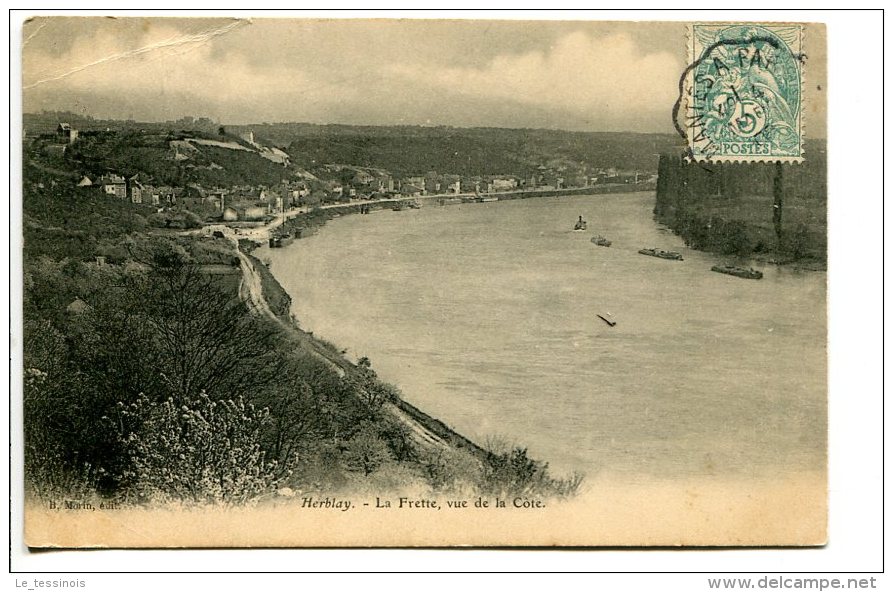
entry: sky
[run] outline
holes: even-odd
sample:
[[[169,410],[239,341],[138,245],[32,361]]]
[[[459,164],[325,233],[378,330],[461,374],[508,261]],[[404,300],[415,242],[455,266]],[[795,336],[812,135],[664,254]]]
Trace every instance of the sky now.
[[[252,19],[51,17],[32,19],[23,25],[23,111],[68,110],[100,118],[164,121],[188,115],[208,117],[225,124],[295,121],[316,123],[440,125],[549,128],[588,131],[673,132],[671,112],[677,97],[679,77],[685,66],[685,29],[682,23],[637,23],[570,21],[324,19]]]

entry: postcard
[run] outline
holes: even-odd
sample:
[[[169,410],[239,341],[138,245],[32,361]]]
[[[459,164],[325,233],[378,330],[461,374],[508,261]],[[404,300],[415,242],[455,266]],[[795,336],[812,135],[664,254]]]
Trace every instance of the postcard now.
[[[828,539],[826,27],[818,23],[395,19],[92,17],[45,16],[25,22],[22,44],[23,358],[21,362],[24,457],[25,542],[32,548],[821,546]]]

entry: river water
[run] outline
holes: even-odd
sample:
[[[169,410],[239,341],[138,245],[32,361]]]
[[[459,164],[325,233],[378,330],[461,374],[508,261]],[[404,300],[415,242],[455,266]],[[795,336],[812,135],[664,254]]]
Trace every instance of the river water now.
[[[284,248],[257,253],[271,261],[271,270],[293,299],[293,311],[303,327],[345,349],[352,357],[369,356],[380,377],[401,387],[406,399],[482,445],[493,438],[527,447],[531,456],[547,461],[558,473],[576,471],[625,480],[728,477],[733,479],[770,478],[780,472],[823,472],[826,460],[826,274],[765,266],[762,281],[745,280],[709,271],[722,257],[686,249],[679,238],[652,221],[653,193],[529,199],[347,216],[333,220],[316,235]],[[681,250],[684,262],[668,261],[637,254],[641,247]],[[589,241],[597,232],[614,241],[610,248],[598,247]],[[570,231],[579,214],[589,221],[588,232]],[[610,313],[617,324],[612,329],[595,315]]]

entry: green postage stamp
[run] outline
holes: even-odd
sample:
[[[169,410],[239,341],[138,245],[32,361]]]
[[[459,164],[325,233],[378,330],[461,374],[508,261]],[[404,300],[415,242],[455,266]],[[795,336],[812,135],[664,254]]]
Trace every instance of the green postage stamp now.
[[[688,46],[689,64],[680,83],[682,116],[676,118],[680,133],[686,137],[689,159],[697,161],[767,161],[798,162],[803,160],[803,74],[805,59],[802,49],[803,24],[762,24],[697,23],[689,25]]]

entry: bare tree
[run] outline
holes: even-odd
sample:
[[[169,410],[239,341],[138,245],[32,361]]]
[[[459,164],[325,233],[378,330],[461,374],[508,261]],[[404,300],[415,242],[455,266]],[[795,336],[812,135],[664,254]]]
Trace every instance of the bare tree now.
[[[275,328],[248,313],[242,302],[213,285],[212,280],[197,267],[175,253],[161,253],[154,257],[152,270],[147,276],[144,297],[148,299],[147,320],[154,330],[161,355],[161,372],[173,394],[186,397],[205,391],[212,396],[247,393],[272,381],[280,368],[274,349]]]

